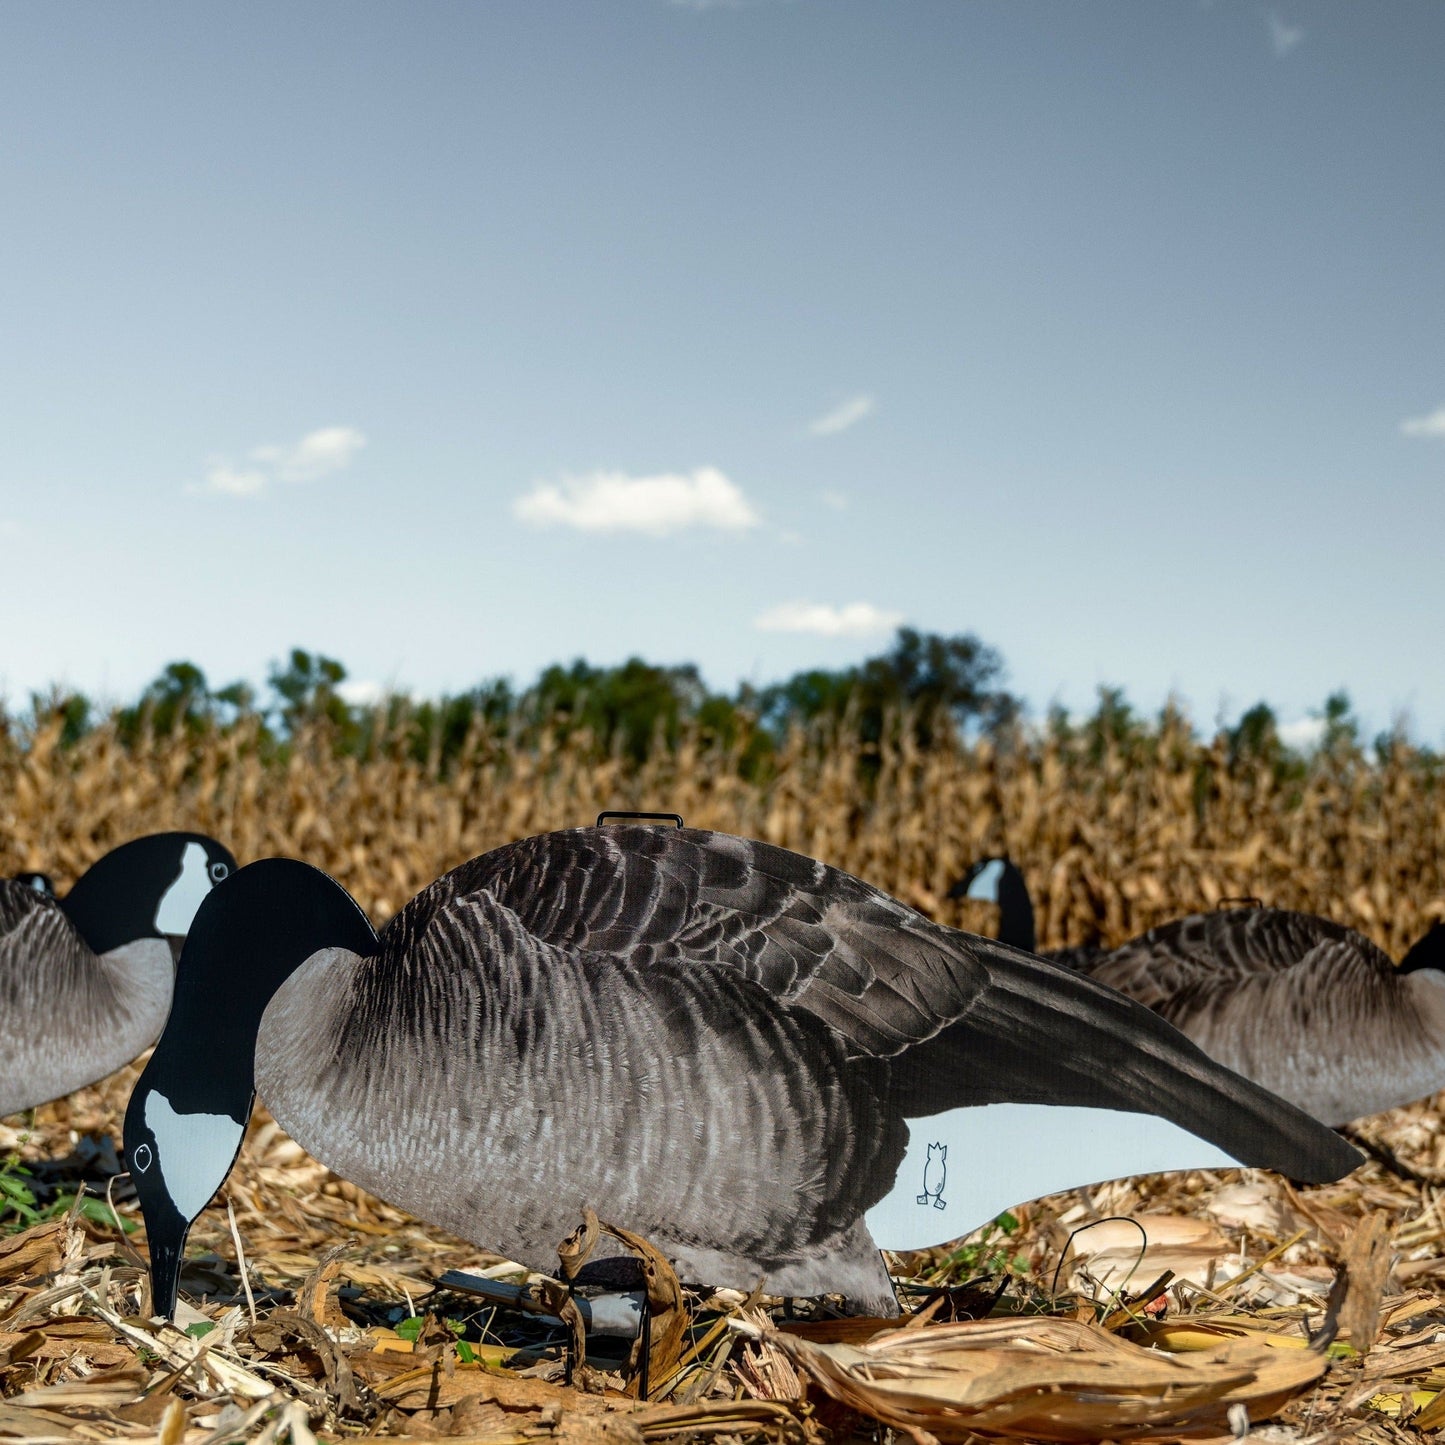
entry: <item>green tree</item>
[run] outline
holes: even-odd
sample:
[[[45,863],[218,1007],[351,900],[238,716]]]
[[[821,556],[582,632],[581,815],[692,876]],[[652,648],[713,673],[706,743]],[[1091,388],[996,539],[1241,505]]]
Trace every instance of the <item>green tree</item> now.
[[[388,730],[405,729],[411,754],[419,761],[436,760],[444,769],[460,756],[475,728],[480,726],[493,733],[504,732],[510,723],[516,706],[516,698],[507,679],[495,679],[458,695],[417,702],[399,698],[390,699],[386,710]]]
[[[977,726],[993,732],[1013,722],[1019,714],[1019,702],[999,685],[1004,672],[1001,656],[971,633],[947,637],[902,627],[889,650],[852,668],[836,671],[811,669],[759,692],[759,713],[765,724],[779,732],[792,722],[853,714],[864,742],[881,742],[889,718],[911,710],[920,743],[931,744],[942,716],[961,729]]]
[[[162,734],[181,729],[193,734],[232,723],[243,713],[250,712],[255,705],[252,690],[243,682],[236,682],[214,691],[209,686],[204,672],[190,661],[176,661],[168,664],[144,690],[135,704],[119,709],[116,714],[117,725],[124,740],[133,744],[145,727]]]
[[[345,667],[338,661],[319,653],[314,654],[303,649],[293,648],[285,665],[273,664],[268,673],[268,685],[279,700],[278,708],[285,731],[292,735],[304,722],[326,719],[332,722],[344,747],[354,747],[361,738],[356,715],[337,690],[347,675]]]
[[[535,725],[551,727],[565,734],[588,728],[603,749],[618,748],[633,761],[642,761],[658,738],[668,747],[676,744],[684,723],[699,721],[705,714],[711,726],[723,727],[732,716],[733,704],[707,690],[695,665],[657,666],[635,656],[617,667],[596,667],[579,658],[567,667],[555,664],[545,670],[522,700],[522,711]]]
[[[1279,736],[1277,715],[1269,705],[1261,700],[1242,714],[1237,724],[1231,729],[1225,729],[1231,762],[1249,759],[1273,762],[1284,748]]]
[[[93,727],[93,704],[84,694],[54,688],[47,694],[31,693],[31,714],[35,726],[40,727],[58,719],[61,725],[59,745],[62,749],[70,747],[81,740]]]
[[[1359,745],[1360,724],[1354,713],[1351,698],[1346,690],[1338,689],[1328,696],[1319,715],[1324,723],[1324,731],[1320,745],[1325,751],[1332,753],[1346,753],[1356,751]]]

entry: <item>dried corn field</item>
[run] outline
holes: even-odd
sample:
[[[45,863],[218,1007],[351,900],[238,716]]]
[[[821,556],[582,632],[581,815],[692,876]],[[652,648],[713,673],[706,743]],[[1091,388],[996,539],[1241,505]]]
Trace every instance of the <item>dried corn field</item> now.
[[[495,1445],[713,1438],[813,1445],[892,1431],[914,1441],[1230,1438],[1397,1441],[1423,1438],[1445,1420],[1445,1122],[1432,1101],[1374,1119],[1370,1132],[1443,1187],[1403,1182],[1370,1163],[1342,1184],[1297,1191],[1274,1176],[1202,1173],[1124,1182],[1035,1203],[965,1245],[896,1260],[917,1317],[906,1331],[865,1338],[852,1323],[758,1313],[758,1301],[677,1293],[665,1279],[654,1297],[650,1402],[638,1402],[636,1361],[604,1357],[565,1387],[557,1344],[540,1325],[437,1288],[448,1269],[522,1279],[473,1247],[422,1226],[328,1173],[259,1113],[224,1197],[197,1222],[184,1288],[197,1310],[166,1330],[147,1322],[141,1244],[123,1184],[109,1207],[0,1238],[0,1439],[48,1443],[120,1438],[169,1445],[362,1437],[468,1440]],[[1167,730],[1144,750],[1093,757],[1065,746],[883,748],[859,783],[863,745],[841,733],[793,734],[765,785],[746,779],[738,756],[692,738],[638,766],[598,755],[585,737],[525,749],[479,730],[446,769],[384,746],[365,758],[339,756],[319,726],[268,762],[245,725],[225,735],[150,738],[129,750],[104,726],[63,750],[54,731],[0,733],[0,873],[40,867],[66,886],[94,857],[139,832],[190,827],[221,837],[241,860],[285,852],[326,867],[382,921],[442,870],[513,837],[588,822],[603,808],[669,809],[694,824],[758,836],[839,864],[947,921],[987,929],[989,917],[942,901],[949,886],[979,854],[1007,851],[1028,875],[1045,945],[1120,939],[1169,917],[1242,894],[1323,913],[1358,927],[1397,954],[1445,909],[1445,795],[1426,760],[1400,748],[1383,763],[1330,754],[1289,779]],[[95,1141],[117,1134],[132,1071],[0,1126],[0,1147],[38,1188],[76,1150],[101,1192],[111,1168]],[[993,1313],[978,1330],[949,1321]]]
[[[1225,743],[1202,744],[1170,722],[1147,744],[1094,757],[1083,747],[1022,743],[1010,750],[948,744],[925,750],[906,742],[871,750],[844,729],[797,730],[785,738],[766,784],[747,780],[738,754],[689,737],[638,766],[599,754],[586,734],[525,748],[478,728],[446,770],[382,743],[366,758],[338,755],[324,725],[302,732],[282,759],[264,762],[249,726],[204,737],[149,737],[130,750],[105,726],[61,750],[58,723],[31,736],[0,729],[0,873],[43,868],[65,884],[105,850],[139,833],[173,826],[200,829],[222,839],[242,862],[272,854],[295,855],[328,870],[381,921],[438,874],[488,849],[528,834],[589,823],[605,808],[679,812],[690,825],[753,836],[824,859],[860,876],[947,922],[984,928],[989,920],[944,901],[948,887],[984,852],[1006,852],[1022,867],[1034,898],[1042,948],[1099,940],[1112,944],[1169,918],[1237,896],[1314,911],[1358,928],[1397,956],[1436,918],[1445,918],[1445,781],[1429,758],[1398,745],[1383,764],[1353,754],[1324,753],[1299,777],[1280,778],[1266,762],[1231,762]],[[866,788],[858,779],[865,759],[872,775]]]

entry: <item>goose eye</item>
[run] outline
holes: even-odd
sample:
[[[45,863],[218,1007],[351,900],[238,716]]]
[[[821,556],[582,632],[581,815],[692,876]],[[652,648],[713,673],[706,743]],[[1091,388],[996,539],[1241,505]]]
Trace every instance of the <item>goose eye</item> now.
[[[229,868],[226,863],[217,861],[210,864],[209,873],[212,883],[219,883],[228,876]]]

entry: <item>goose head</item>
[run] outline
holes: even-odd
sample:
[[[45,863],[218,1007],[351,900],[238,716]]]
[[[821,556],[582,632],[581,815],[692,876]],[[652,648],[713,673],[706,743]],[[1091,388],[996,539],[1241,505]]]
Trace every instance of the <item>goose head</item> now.
[[[968,898],[996,904],[1000,911],[999,941],[1032,952],[1037,951],[1034,914],[1026,883],[1021,872],[1006,856],[991,856],[978,861],[948,892],[948,899]]]
[[[214,887],[236,870],[236,860],[226,848],[208,836],[187,832],[153,834],[124,843],[101,858],[80,879],[61,902],[62,909],[93,951],[100,955],[141,939],[185,936],[200,905]]]
[[[125,1153],[140,1202],[150,1244],[154,1312],[172,1318],[183,1251],[189,1227],[223,1184],[240,1149],[253,1100],[256,1038],[267,1003],[286,979],[312,955],[326,948],[343,948],[367,957],[376,949],[377,937],[363,911],[340,885],[318,869],[292,860],[266,859],[235,871],[208,893],[196,911],[181,954],[171,1010],[166,1027],[131,1096],[123,1125]]]

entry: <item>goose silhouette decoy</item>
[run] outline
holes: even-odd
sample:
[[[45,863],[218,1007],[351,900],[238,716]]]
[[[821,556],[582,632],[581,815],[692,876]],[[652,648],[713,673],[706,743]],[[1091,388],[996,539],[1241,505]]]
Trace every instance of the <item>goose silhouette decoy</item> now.
[[[1315,915],[1268,907],[1246,907],[1190,915],[1151,930],[1113,950],[1077,949],[1050,955],[1147,1006],[1172,1023],[1212,1058],[1291,1102],[1327,1124],[1338,1126],[1426,1096],[1445,1086],[1445,926],[1437,921],[1398,964],[1356,930]],[[1008,860],[993,858],[975,866],[968,878],[995,877],[1001,938],[1033,938],[1033,913],[1022,874]]]
[[[420,1217],[534,1268],[545,1269],[585,1208],[652,1239],[688,1280],[800,1295],[839,1292],[857,1309],[898,1310],[877,1245],[912,1249],[954,1238],[1024,1198],[1124,1174],[1242,1162],[1313,1181],[1340,1177],[1361,1157],[1330,1130],[1210,1061],[1156,1015],[1087,979],[1000,944],[945,928],[850,875],[772,845],[700,830],[608,826],[524,838],[458,867],[416,895],[379,935],[340,884],[303,862],[269,858],[240,869],[203,902],[182,953],[171,1017],[126,1109],[125,1149],[148,1229],[155,1310],[172,1315],[185,1234],[232,1168],[257,1090],[283,1128],[335,1172]]]
[[[171,832],[134,839],[103,856],[58,900],[47,876],[30,872],[0,881],[0,1028],[7,1044],[0,1062],[0,1117],[55,1099],[102,1078],[137,1057],[160,1035],[170,1005],[176,954],[169,940],[184,936],[203,897],[237,867],[231,854],[215,840],[197,833]]]
[[[1094,944],[1054,950],[1038,951],[1032,902],[1022,872],[1005,856],[989,856],[976,863],[946,894],[949,899],[971,899],[995,904],[999,910],[998,940],[1072,968],[1087,971],[1090,962],[1105,951]]]

